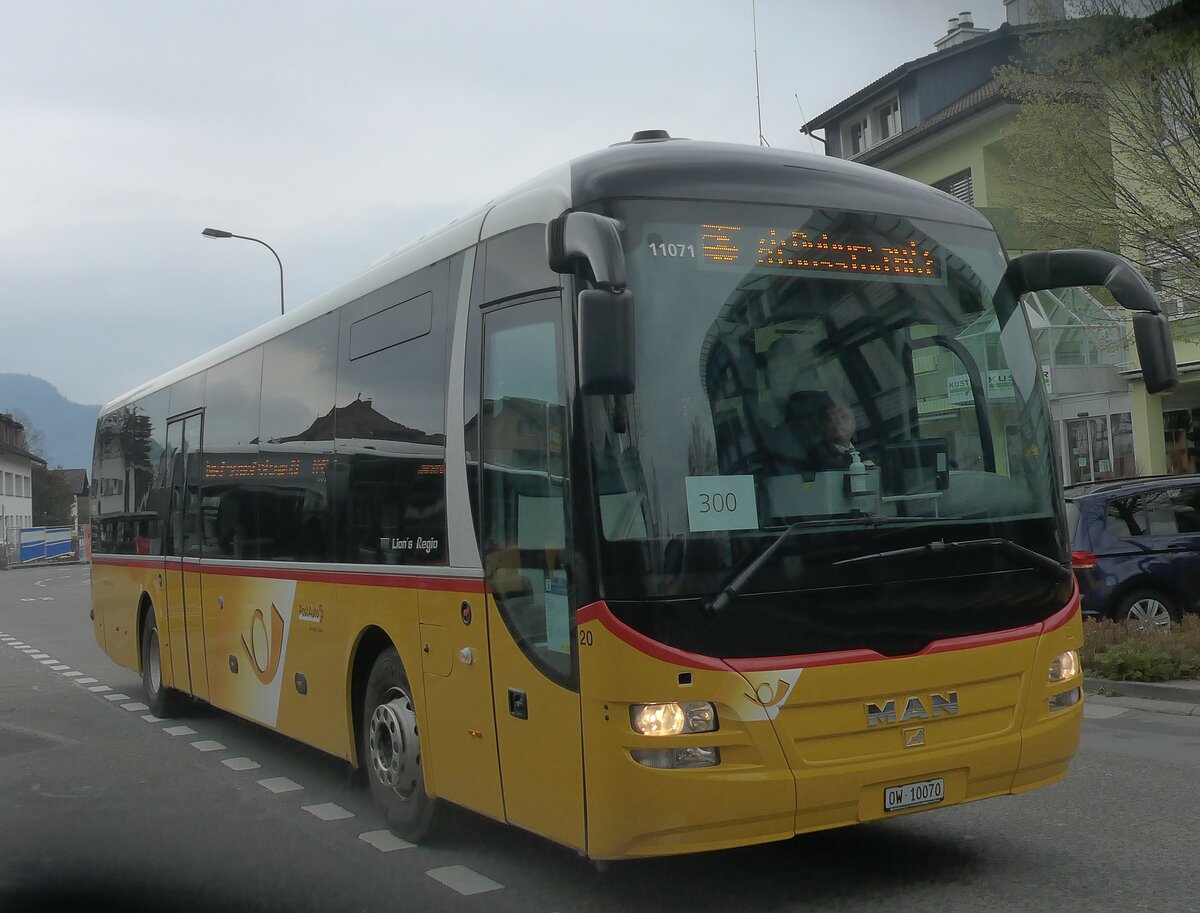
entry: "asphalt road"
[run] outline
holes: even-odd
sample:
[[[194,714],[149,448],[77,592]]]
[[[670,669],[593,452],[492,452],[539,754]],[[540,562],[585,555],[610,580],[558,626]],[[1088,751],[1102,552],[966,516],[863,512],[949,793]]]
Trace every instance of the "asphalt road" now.
[[[0,571],[0,910],[268,910],[272,911],[465,910],[532,913],[603,910],[796,911],[1200,911],[1200,800],[1200,720],[1089,703],[1083,747],[1066,782],[1038,792],[730,852],[613,864],[604,871],[541,839],[463,812],[454,815],[447,833],[434,846],[410,847],[393,839],[345,764],[204,705],[173,721],[147,720],[138,676],[113,664],[95,644],[88,619],[87,566]]]

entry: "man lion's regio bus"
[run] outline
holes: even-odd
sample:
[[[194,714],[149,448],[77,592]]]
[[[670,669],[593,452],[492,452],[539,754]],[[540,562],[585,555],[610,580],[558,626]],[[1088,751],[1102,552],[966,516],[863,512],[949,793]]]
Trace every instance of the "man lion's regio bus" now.
[[[1145,281],[1116,256],[1071,250],[1007,260],[995,232],[977,210],[926,186],[842,161],[790,152],[676,140],[654,130],[561,167],[380,261],[341,288],[115,400],[101,412],[95,450],[94,627],[113,660],[143,674],[152,710],[164,716],[187,694],[359,765],[397,833],[419,840],[449,802],[522,827],[600,859],[731,847],[1027,790],[1065,777],[1081,729],[1080,612],[1071,572],[1046,393],[1020,294],[1048,287],[1105,284],[1134,316],[1143,376],[1151,392],[1172,387],[1175,369],[1167,326]],[[829,442],[831,409],[843,409],[842,440]],[[814,459],[822,448],[847,454],[843,466]]]

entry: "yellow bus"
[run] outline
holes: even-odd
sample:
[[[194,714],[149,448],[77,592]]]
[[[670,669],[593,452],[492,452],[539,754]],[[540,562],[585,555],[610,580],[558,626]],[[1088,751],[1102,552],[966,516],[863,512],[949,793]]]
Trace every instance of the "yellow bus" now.
[[[1046,393],[1021,294],[1043,288],[1103,284],[1131,310],[1147,386],[1169,390],[1176,374],[1167,326],[1144,279],[1114,255],[1062,251],[1007,260],[993,229],[977,210],[923,185],[847,162],[786,151],[687,141],[653,130],[566,164],[377,262],[342,287],[112,401],[97,422],[92,590],[95,637],[113,661],[142,673],[153,712],[167,716],[186,694],[357,764],[397,833],[425,838],[446,802],[519,826],[600,860],[727,848],[1028,790],[1062,779],[1078,743],[1082,718],[1079,600],[1072,579]]]

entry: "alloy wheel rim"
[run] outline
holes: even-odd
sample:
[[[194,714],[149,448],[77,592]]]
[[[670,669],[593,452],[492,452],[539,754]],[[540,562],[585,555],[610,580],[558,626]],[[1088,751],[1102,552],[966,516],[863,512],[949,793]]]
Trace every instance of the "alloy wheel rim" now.
[[[1128,620],[1144,624],[1151,624],[1162,629],[1168,629],[1171,624],[1170,614],[1165,605],[1157,599],[1148,597],[1139,600],[1130,607],[1128,614]]]
[[[371,767],[377,780],[402,800],[412,799],[419,787],[420,769],[420,750],[415,713],[410,699],[402,690],[394,689],[387,695],[390,699],[376,707],[371,717],[369,750]]]
[[[148,662],[151,693],[157,694],[161,687],[162,680],[160,647],[156,629],[151,629]]]

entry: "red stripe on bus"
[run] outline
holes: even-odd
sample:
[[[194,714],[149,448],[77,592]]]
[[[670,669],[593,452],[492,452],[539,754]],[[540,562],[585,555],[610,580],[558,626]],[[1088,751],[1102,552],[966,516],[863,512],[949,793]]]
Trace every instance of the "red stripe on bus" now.
[[[715,658],[689,652],[663,644],[644,635],[622,622],[613,615],[604,601],[600,600],[583,607],[577,612],[577,621],[579,625],[595,620],[616,637],[640,652],[662,661],[677,665],[706,670],[729,671],[727,662]]]
[[[484,581],[479,578],[469,578],[327,571],[278,568],[248,567],[197,563],[185,565],[186,569],[206,575],[291,580],[310,582],[383,587],[403,587],[431,591],[484,593]],[[166,568],[167,559],[134,559],[93,557],[93,563],[161,570]]]
[[[1071,598],[1063,608],[1042,622],[1005,630],[944,639],[930,643],[919,652],[902,656],[890,657],[868,649],[765,657],[717,659],[666,646],[632,629],[614,616],[602,600],[579,610],[578,619],[580,624],[596,619],[608,630],[627,644],[652,657],[676,664],[723,671],[727,667],[742,673],[784,670],[908,658],[990,646],[1039,636],[1065,626],[1079,611],[1079,592],[1076,584]]]

